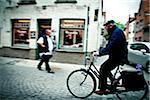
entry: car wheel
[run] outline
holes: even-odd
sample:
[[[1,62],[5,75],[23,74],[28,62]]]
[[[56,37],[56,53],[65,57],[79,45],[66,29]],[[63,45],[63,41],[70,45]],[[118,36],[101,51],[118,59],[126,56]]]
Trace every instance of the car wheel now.
[[[150,81],[149,76],[150,70],[150,66],[149,61],[146,65],[146,70],[142,72],[144,72],[144,76],[145,80],[149,83]]]

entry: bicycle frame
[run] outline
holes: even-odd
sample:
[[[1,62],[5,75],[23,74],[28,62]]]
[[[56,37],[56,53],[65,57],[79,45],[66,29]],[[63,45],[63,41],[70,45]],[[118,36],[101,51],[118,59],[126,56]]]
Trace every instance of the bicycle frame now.
[[[90,65],[89,69],[86,71],[91,71],[99,80],[100,77],[100,73],[98,69],[96,67],[92,61],[90,64]],[[93,67],[95,70],[92,69],[92,65]]]
[[[94,61],[95,59],[93,55],[92,56],[91,60],[88,56],[87,59],[88,60],[90,60],[90,63],[87,70],[88,72],[92,72],[99,80],[100,76],[100,72],[99,71],[94,64]],[[94,70],[92,68],[93,66]],[[86,68],[86,65],[85,66]]]
[[[100,78],[100,74],[101,74],[99,70],[98,70],[94,64],[94,61],[95,59],[93,55],[91,61],[90,59],[90,64],[87,70],[87,71],[92,73],[93,74],[99,79]],[[120,69],[120,65],[117,65],[117,68],[113,76],[112,75],[113,80],[110,81],[116,80],[115,79],[116,75],[118,72],[121,73]],[[120,76],[119,76],[118,79],[122,77]],[[92,69],[93,67],[94,69],[95,70]]]

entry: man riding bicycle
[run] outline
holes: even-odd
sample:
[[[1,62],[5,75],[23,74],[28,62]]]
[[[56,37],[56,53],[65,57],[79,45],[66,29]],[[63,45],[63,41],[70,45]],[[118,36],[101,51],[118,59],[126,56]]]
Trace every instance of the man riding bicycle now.
[[[109,40],[106,46],[106,47],[103,48],[99,50],[99,54],[95,54],[98,55],[108,54],[109,58],[101,65],[100,70],[100,72],[101,76],[100,74],[99,85],[99,90],[95,91],[96,94],[106,94],[110,92],[109,90],[106,90],[107,86],[107,77],[109,77],[111,81],[113,79],[112,77],[111,70],[113,70],[118,65],[122,63],[125,63],[127,60],[127,45],[125,36],[123,31],[116,26],[114,21],[112,20],[108,21],[108,22],[104,24],[104,26],[106,30],[110,35]]]

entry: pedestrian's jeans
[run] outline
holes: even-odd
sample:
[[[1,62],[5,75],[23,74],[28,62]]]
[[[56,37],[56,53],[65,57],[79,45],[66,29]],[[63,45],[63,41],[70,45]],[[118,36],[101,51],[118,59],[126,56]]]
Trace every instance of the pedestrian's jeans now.
[[[49,59],[53,56],[51,55],[44,55],[44,53],[41,57],[42,60],[45,61],[49,61]]]
[[[47,71],[51,70],[51,69],[48,62],[49,62],[49,59],[53,56],[51,55],[44,55],[44,53],[41,57],[41,60],[39,64],[38,65],[39,69],[43,63],[44,62],[45,62],[45,66]]]

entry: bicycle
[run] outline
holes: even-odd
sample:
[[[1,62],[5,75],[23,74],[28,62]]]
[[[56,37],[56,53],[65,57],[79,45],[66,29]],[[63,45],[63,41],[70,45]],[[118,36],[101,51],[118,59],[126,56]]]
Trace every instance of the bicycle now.
[[[76,70],[75,70],[69,74],[69,76],[67,78],[67,87],[69,91],[74,97],[83,99],[88,97],[91,96],[96,89],[97,88],[97,84],[96,77],[98,80],[100,76],[100,72],[99,71],[94,64],[94,62],[96,59],[96,58],[92,53],[92,57],[87,58],[85,58],[91,62],[87,68],[83,68]],[[115,73],[113,75],[114,80],[108,80],[109,85],[107,87],[111,92],[110,94],[116,94],[117,98],[121,100],[123,97],[124,96],[127,100],[127,97],[125,96],[132,97],[133,97],[134,100],[140,100],[144,99],[147,95],[149,91],[148,89],[148,85],[144,78],[142,71],[136,72],[134,72],[138,74],[134,76],[138,76],[139,73],[143,85],[138,88],[139,87],[134,87],[129,85],[132,83],[125,84],[126,80],[125,79],[125,75],[123,75],[129,73],[127,72],[122,70],[121,65],[121,64],[117,66],[116,69]],[[132,95],[136,95],[137,96],[136,98]],[[110,95],[109,94],[105,94],[108,95]],[[119,77],[118,75],[119,73]]]

